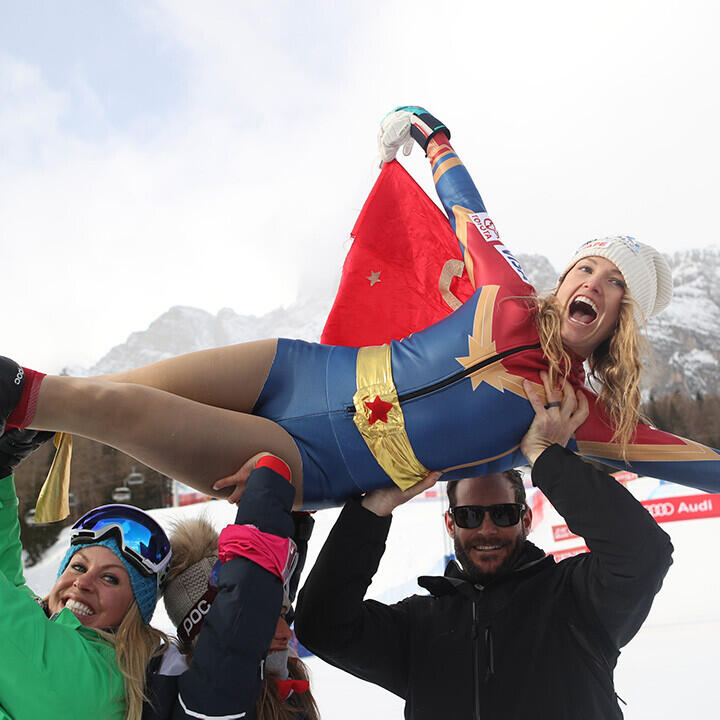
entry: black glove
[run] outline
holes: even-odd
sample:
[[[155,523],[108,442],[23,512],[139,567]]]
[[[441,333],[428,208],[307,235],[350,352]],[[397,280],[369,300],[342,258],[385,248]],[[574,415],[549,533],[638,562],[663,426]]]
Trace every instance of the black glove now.
[[[16,407],[20,399],[24,382],[24,371],[17,363],[6,357],[0,356],[0,436],[4,432],[7,419]]]
[[[427,154],[427,149],[429,142],[437,133],[442,132],[446,135],[449,141],[451,135],[449,129],[440,121],[423,108],[415,106],[404,106],[396,109],[406,111],[412,113],[410,133],[413,139],[422,147],[423,151]]]
[[[28,429],[11,429],[0,437],[0,479],[9,476],[19,464],[23,460],[55,434],[51,431],[40,431]]]
[[[308,547],[308,542],[312,533],[315,521],[310,513],[302,511],[292,512],[293,520],[295,524],[295,531],[293,538],[296,544],[298,553],[298,562],[289,584],[288,593],[291,602],[294,602],[301,574],[305,564]]]

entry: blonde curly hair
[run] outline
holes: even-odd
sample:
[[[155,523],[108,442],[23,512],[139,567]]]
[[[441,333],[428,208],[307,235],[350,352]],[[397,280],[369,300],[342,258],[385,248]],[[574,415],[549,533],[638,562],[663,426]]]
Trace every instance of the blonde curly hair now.
[[[598,395],[600,405],[609,418],[613,430],[612,441],[620,446],[622,458],[626,460],[628,445],[632,441],[638,421],[642,421],[640,383],[642,371],[641,357],[647,348],[641,337],[635,314],[635,302],[626,289],[621,305],[616,330],[586,358],[589,370],[588,378],[592,388]],[[556,384],[567,376],[571,367],[571,358],[563,343],[561,333],[562,309],[553,293],[544,297],[530,298],[536,306],[536,324],[542,349],[548,362],[551,383]]]

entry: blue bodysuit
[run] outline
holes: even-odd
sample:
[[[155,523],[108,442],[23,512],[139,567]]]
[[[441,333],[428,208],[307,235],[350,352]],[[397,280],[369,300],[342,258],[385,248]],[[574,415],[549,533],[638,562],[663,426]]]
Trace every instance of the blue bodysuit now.
[[[438,322],[399,341],[372,348],[353,348],[279,339],[274,363],[253,412],[277,422],[294,437],[303,462],[303,506],[309,509],[341,504],[346,498],[394,483],[408,488],[429,470],[444,470],[443,480],[499,472],[526,463],[518,446],[535,414],[523,391],[523,379],[531,380],[543,394],[539,372],[547,369],[536,332],[532,304],[523,299],[535,293],[520,266],[502,242],[469,175],[445,136],[439,133],[428,149],[436,188],[462,250],[466,271],[476,291],[456,310]],[[714,492],[720,491],[720,452],[641,424],[626,453],[632,471]],[[569,446],[581,453],[625,469],[618,445],[611,443],[612,427],[592,392],[585,387],[582,360],[576,357],[569,379],[576,388],[584,388],[592,413]],[[378,183],[389,173],[405,173],[396,162],[385,165]]]

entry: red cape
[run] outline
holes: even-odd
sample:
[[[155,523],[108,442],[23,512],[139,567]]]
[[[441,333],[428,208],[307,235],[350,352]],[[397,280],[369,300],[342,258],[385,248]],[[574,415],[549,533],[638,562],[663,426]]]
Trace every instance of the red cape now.
[[[447,316],[452,310],[442,295],[439,285],[443,269],[449,260],[462,261],[460,246],[446,217],[396,160],[384,166],[361,211],[352,232],[353,243],[345,261],[338,293],[325,325],[321,340],[325,344],[353,346],[379,345],[423,329]],[[464,268],[462,276],[452,278],[448,288],[461,304],[475,291]]]

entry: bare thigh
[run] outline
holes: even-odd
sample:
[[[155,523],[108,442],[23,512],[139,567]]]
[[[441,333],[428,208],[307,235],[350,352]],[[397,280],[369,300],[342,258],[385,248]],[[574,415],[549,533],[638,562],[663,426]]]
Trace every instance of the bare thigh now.
[[[117,383],[94,379],[49,376],[43,381],[32,428],[68,432],[111,445],[164,474],[182,481],[206,493],[228,495],[229,491],[215,493],[212,489],[213,482],[235,472],[251,457],[261,451],[268,451],[284,459],[290,466],[299,504],[302,497],[302,461],[294,439],[279,425],[265,418],[201,403],[152,387],[135,383]]]
[[[277,345],[276,338],[239,344],[182,355],[125,372],[102,376],[104,380],[123,383],[133,383],[155,388],[208,405],[246,413],[251,412],[267,378],[274,359]]]

